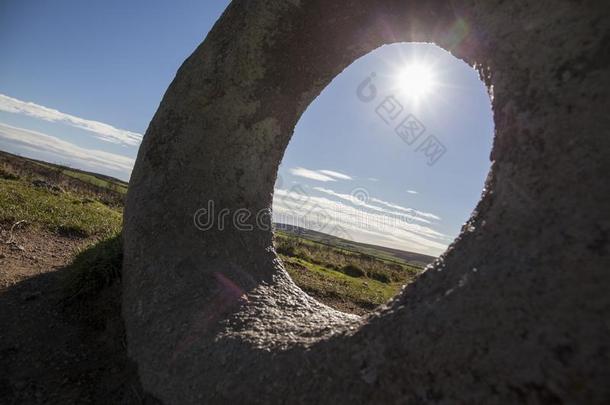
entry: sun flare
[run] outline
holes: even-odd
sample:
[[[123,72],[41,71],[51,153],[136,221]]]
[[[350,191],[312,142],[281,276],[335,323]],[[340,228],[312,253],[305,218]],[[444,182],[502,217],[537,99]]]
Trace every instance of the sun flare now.
[[[421,63],[410,63],[403,68],[398,75],[398,86],[403,93],[415,100],[419,100],[424,96],[430,93],[434,88],[436,84],[432,67]]]

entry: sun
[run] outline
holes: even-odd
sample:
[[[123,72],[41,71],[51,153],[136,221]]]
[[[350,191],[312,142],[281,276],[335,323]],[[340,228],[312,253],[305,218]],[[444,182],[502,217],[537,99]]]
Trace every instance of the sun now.
[[[422,63],[412,62],[403,67],[398,74],[397,81],[397,85],[402,93],[416,101],[431,93],[436,86],[433,67]]]

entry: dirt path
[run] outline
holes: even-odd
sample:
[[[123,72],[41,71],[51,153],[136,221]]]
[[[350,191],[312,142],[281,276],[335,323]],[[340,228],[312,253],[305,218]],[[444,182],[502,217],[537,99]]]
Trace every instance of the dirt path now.
[[[126,357],[119,307],[120,303],[119,286],[108,288],[93,302],[64,303],[61,282],[66,272],[65,268],[77,251],[92,241],[59,237],[49,233],[25,229],[15,231],[13,244],[0,243],[0,404],[143,403],[143,398],[133,366]],[[8,240],[6,230],[0,239]]]

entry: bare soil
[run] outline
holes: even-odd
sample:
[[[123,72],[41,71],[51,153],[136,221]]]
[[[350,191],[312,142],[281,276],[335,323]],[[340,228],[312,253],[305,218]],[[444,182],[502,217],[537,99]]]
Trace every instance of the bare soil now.
[[[90,239],[67,238],[31,228],[15,229],[11,244],[5,243],[10,236],[4,223],[0,239],[0,404],[82,404],[86,403],[127,404],[150,403],[154,401],[143,394],[139,385],[134,365],[127,358],[124,339],[123,325],[120,313],[120,286],[115,284],[92,301],[66,302],[62,282],[66,274],[65,268],[78,250],[92,243]]]

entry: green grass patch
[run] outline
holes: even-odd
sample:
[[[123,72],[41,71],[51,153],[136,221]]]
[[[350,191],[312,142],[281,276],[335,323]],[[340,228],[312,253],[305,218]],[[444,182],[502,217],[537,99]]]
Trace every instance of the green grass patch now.
[[[120,183],[117,181],[113,181],[91,174],[75,170],[65,167],[48,164],[40,162],[34,162],[38,165],[63,175],[74,178],[86,183],[122,194],[126,194],[128,188],[126,183]]]
[[[127,193],[127,186],[114,182],[106,180],[87,174],[79,172],[68,170],[63,170],[62,172],[63,174],[97,186],[103,188],[123,194],[123,195]]]
[[[345,302],[351,303],[365,311],[369,311],[386,302],[401,290],[403,285],[411,282],[421,273],[422,269],[418,267],[370,255],[333,247],[314,241],[304,239],[293,235],[280,232],[276,232],[274,240],[276,249],[288,272],[296,284],[311,295],[330,305],[341,309]]]
[[[317,242],[308,240],[284,233],[276,232],[275,239],[276,250],[279,254],[289,257],[297,257],[314,264],[321,265],[327,268],[338,271],[353,277],[364,277],[385,283],[406,283],[418,275],[422,269],[415,266],[361,253],[333,247]]]
[[[64,283],[64,291],[67,300],[71,300],[94,297],[102,290],[121,278],[122,262],[123,256],[121,235],[115,235],[83,250],[77,255],[72,263],[66,268],[67,274]]]
[[[296,284],[306,292],[324,302],[325,298],[329,300],[328,304],[332,305],[335,300],[348,301],[366,310],[371,310],[392,298],[402,287],[402,283],[384,283],[369,279],[349,276],[341,272],[308,262],[302,259],[280,255],[282,260],[288,272]]]
[[[29,225],[40,226],[58,234],[84,237],[91,236],[108,237],[121,231],[122,215],[120,211],[111,208],[97,201],[67,192],[63,193],[55,193],[47,189],[35,187],[24,181],[9,180],[0,178],[0,222],[11,224],[24,219]]]

